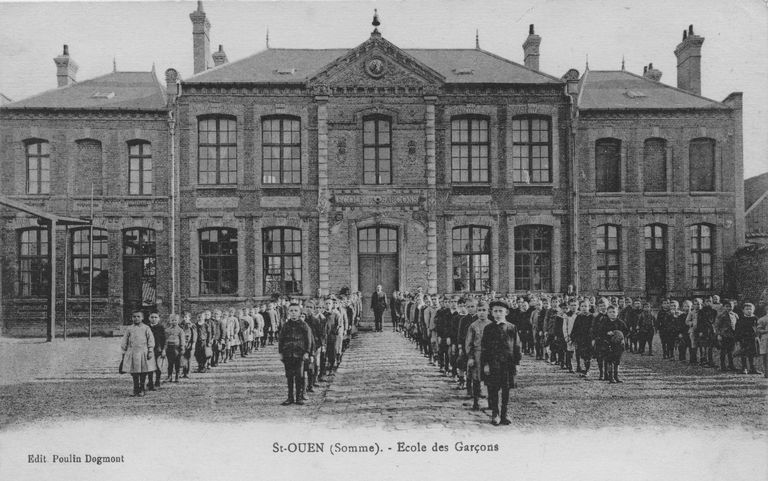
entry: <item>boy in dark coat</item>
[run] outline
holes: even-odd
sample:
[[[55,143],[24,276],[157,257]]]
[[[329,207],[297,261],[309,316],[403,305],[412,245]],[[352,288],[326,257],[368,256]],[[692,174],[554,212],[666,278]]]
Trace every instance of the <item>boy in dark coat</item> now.
[[[309,357],[309,353],[312,346],[312,332],[305,322],[300,319],[301,311],[301,306],[294,302],[288,306],[288,319],[280,331],[278,342],[278,352],[284,365],[288,388],[288,398],[282,404],[286,406],[295,403],[299,405],[303,405],[303,381],[302,372],[303,364]]]
[[[593,319],[593,315],[589,312],[590,306],[588,300],[583,300],[579,305],[579,312],[576,317],[571,333],[571,339],[575,346],[575,350],[577,366],[577,372],[581,372],[581,377],[587,378],[589,371],[593,352],[592,348],[591,327]],[[583,359],[584,367],[583,371],[581,370],[580,363]]]
[[[159,314],[155,312],[149,315],[149,326],[153,334],[155,343],[154,348],[154,355],[157,362],[157,369],[149,373],[147,389],[151,391],[160,387],[161,372],[160,361],[165,359],[166,338],[165,329],[159,322],[160,318]],[[155,380],[153,385],[153,376]]]
[[[656,328],[656,319],[653,315],[651,309],[651,304],[648,302],[644,302],[642,312],[637,321],[637,328],[639,348],[639,353],[644,354],[646,343],[648,347],[648,355],[652,357],[652,346]]]
[[[598,310],[593,319],[591,335],[593,342],[593,346],[598,365],[599,373],[599,380],[609,381],[605,368],[605,360],[609,347],[608,337],[606,333],[611,330],[610,320],[607,315],[608,301],[602,297],[598,303]]]
[[[628,330],[626,325],[618,317],[617,307],[608,305],[607,314],[609,321],[604,325],[608,330],[601,334],[608,344],[608,349],[605,358],[605,377],[611,383],[619,383],[624,382],[618,378],[618,370],[624,348],[624,339]]]
[[[516,327],[505,321],[508,310],[506,303],[499,301],[495,301],[490,304],[491,308],[492,320],[484,329],[481,344],[481,362],[483,379],[488,389],[488,398],[492,413],[492,425],[507,425],[512,424],[507,415],[509,396],[509,389],[514,387],[514,377],[516,373],[516,367],[519,363],[521,358],[520,342]],[[501,406],[499,406],[499,391],[501,391]]]

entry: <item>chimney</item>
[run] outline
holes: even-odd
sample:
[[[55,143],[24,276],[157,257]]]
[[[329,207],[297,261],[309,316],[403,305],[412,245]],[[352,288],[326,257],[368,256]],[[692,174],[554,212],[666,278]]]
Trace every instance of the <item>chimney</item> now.
[[[683,30],[683,37],[681,42],[676,48],[674,52],[677,58],[677,87],[701,96],[701,48],[705,38],[694,34],[693,25],[690,25],[687,31]]]
[[[659,70],[654,68],[651,62],[648,66],[644,67],[644,71],[643,76],[644,77],[657,82],[661,79],[663,73]]]
[[[539,48],[542,38],[534,33],[534,24],[530,24],[529,29],[529,34],[523,45],[524,53],[524,63],[526,67],[535,70],[539,71]]]
[[[64,44],[63,47],[63,54],[53,59],[57,67],[57,80],[58,88],[76,83],[76,75],[78,67],[77,63],[69,57],[68,45]]]
[[[178,84],[179,76],[177,70],[170,68],[165,71],[167,103],[170,105],[174,100],[178,93]]]
[[[190,17],[193,27],[193,53],[194,73],[196,74],[204,71],[210,68],[211,64],[210,60],[211,56],[209,35],[211,26],[203,9],[202,0],[198,0],[197,5],[197,10],[191,13]]]
[[[224,64],[228,62],[227,56],[223,49],[223,47],[220,43],[218,51],[213,54],[213,61],[215,66],[217,67]]]

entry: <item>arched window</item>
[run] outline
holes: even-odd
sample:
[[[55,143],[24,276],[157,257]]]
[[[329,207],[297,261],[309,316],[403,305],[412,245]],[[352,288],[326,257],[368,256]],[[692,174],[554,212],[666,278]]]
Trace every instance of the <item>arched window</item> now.
[[[26,162],[26,194],[46,194],[50,193],[50,147],[48,141],[36,139],[25,142]]]
[[[109,276],[108,263],[108,232],[103,229],[93,229],[93,265],[91,265],[90,234],[90,228],[73,230],[72,235],[71,278],[71,295],[76,296],[88,296],[90,283],[93,287],[92,293],[94,297],[107,297]]]
[[[512,161],[513,181],[525,183],[547,183],[552,181],[551,142],[551,123],[549,117],[533,116],[519,116],[512,119],[512,130],[513,150]]]
[[[621,141],[617,139],[605,138],[596,141],[595,154],[595,184],[597,192],[621,192]]]
[[[381,116],[370,116],[363,119],[363,144],[364,184],[392,184],[391,151],[391,122],[389,118]]]
[[[237,122],[235,117],[229,116],[203,116],[198,119],[198,182],[205,185],[218,184],[235,184],[237,180]]]
[[[467,291],[476,292],[483,292],[491,289],[490,268],[490,228],[475,226],[461,226],[453,229],[452,234],[453,269],[453,283],[455,292]]]
[[[236,229],[224,228],[208,228],[199,230],[199,266],[200,270],[199,283],[200,296],[235,295],[238,291],[238,233]]]
[[[644,157],[643,170],[644,190],[647,192],[663,192],[667,190],[667,147],[666,140],[658,138],[645,139],[644,146]]]
[[[689,179],[690,191],[708,192],[715,191],[715,140],[708,138],[698,138],[690,141],[689,148]]]
[[[620,274],[620,262],[621,248],[619,239],[620,227],[616,225],[607,224],[598,226],[596,230],[597,256],[597,274],[598,288],[603,290],[616,291],[621,289]]]
[[[48,233],[47,228],[31,228],[18,231],[18,291],[20,297],[45,297],[50,295]]]
[[[301,184],[301,132],[300,119],[295,117],[277,116],[262,118],[262,184]]]
[[[153,191],[153,170],[151,144],[145,141],[133,141],[128,143],[129,163],[129,194],[134,195],[151,195]]]
[[[489,130],[489,122],[487,118],[473,116],[453,117],[451,124],[451,179],[453,183],[489,183],[489,153],[490,149]]]
[[[301,294],[302,290],[302,234],[300,229],[282,227],[264,228],[262,232],[263,252],[263,295],[279,294],[283,295],[294,294]]]
[[[696,224],[689,227],[690,245],[690,254],[689,261],[691,272],[691,287],[694,289],[712,289],[712,262],[714,250],[713,247],[713,227],[707,224]]]
[[[531,225],[516,226],[514,239],[515,249],[515,290],[533,290],[550,292],[552,288],[551,257],[552,245],[552,228],[548,226]]]

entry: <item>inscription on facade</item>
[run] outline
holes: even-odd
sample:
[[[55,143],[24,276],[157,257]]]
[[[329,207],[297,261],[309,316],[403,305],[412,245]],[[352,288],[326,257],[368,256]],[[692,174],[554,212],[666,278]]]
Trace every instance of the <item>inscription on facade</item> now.
[[[420,201],[420,195],[402,195],[392,194],[374,195],[366,194],[362,195],[348,194],[334,195],[334,203],[338,205],[350,205],[373,206],[379,205],[384,206],[418,205]]]

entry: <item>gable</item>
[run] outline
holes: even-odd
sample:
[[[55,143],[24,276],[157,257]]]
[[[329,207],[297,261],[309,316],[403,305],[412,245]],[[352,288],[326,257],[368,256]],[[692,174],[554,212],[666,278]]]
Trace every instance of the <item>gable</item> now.
[[[332,88],[402,87],[421,87],[432,86],[436,87],[442,84],[445,80],[443,76],[404,51],[374,33],[370,39],[327,65],[310,79],[310,85],[322,85]]]

